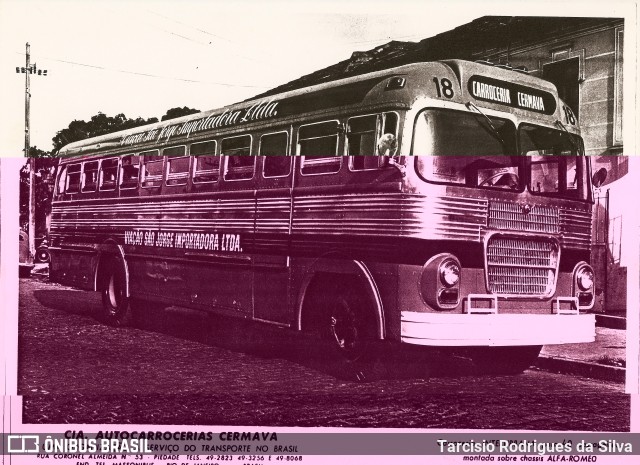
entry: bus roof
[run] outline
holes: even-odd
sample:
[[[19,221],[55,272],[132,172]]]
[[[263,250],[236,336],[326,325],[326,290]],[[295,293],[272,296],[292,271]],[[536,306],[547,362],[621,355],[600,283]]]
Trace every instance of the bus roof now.
[[[99,152],[132,151],[162,142],[192,140],[208,135],[214,130],[240,131],[255,124],[270,122],[274,124],[288,124],[306,113],[324,113],[341,108],[356,107],[366,109],[386,107],[407,108],[428,89],[433,87],[432,81],[445,78],[456,83],[456,96],[449,100],[463,103],[475,98],[479,100],[479,105],[503,109],[507,101],[495,89],[504,88],[503,92],[509,92],[508,87],[528,89],[528,94],[538,94],[553,102],[553,110],[549,115],[556,112],[557,92],[554,85],[544,80],[522,73],[485,64],[459,60],[444,61],[415,63],[316,85],[258,99],[249,100],[220,108],[74,142],[63,147],[59,152],[58,156],[87,155]],[[479,89],[484,89],[484,93],[474,93],[475,87],[471,87],[471,78],[477,78]],[[511,109],[539,112],[533,107],[518,107],[514,104]],[[394,86],[390,79],[395,77],[399,78]]]

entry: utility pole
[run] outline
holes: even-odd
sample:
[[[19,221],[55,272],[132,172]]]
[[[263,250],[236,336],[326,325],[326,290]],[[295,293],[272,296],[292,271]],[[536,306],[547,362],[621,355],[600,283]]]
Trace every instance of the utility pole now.
[[[16,74],[21,72],[25,74],[25,139],[24,148],[25,156],[28,160],[29,172],[29,214],[28,231],[30,258],[31,262],[35,256],[35,207],[36,203],[35,194],[35,158],[29,157],[30,149],[30,74],[47,76],[47,70],[38,70],[36,65],[31,66],[30,61],[30,45],[26,42],[26,63],[24,68],[16,67]]]

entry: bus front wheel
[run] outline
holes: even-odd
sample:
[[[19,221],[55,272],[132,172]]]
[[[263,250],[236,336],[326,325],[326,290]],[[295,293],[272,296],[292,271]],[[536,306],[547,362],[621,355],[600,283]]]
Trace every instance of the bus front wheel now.
[[[132,311],[130,301],[126,294],[126,278],[123,266],[118,259],[112,259],[106,266],[105,278],[101,292],[102,296],[102,320],[108,324],[114,326],[126,326],[131,324],[132,320]]]
[[[327,363],[330,370],[339,377],[362,382],[371,381],[380,377],[380,370],[379,361],[376,355],[375,326],[373,319],[369,317],[365,300],[354,288],[342,285],[336,286],[331,283],[317,283],[307,308],[307,323],[305,329],[314,334],[320,350],[321,358]]]

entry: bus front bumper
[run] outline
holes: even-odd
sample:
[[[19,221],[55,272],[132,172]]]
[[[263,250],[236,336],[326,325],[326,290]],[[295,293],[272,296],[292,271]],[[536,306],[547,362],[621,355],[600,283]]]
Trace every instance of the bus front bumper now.
[[[595,338],[595,314],[568,315],[548,314],[445,314],[410,312],[401,312],[401,339],[403,343],[430,346],[522,346],[593,342]]]

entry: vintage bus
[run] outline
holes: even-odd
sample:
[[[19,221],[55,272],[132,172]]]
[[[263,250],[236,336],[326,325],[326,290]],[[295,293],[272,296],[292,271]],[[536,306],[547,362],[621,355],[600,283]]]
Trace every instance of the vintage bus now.
[[[104,322],[123,326],[149,305],[184,307],[297,330],[318,336],[338,362],[361,373],[389,342],[466,350],[478,364],[516,373],[535,361],[542,345],[585,342],[594,340],[594,273],[590,263],[592,189],[604,181],[606,170],[592,175],[574,114],[558,97],[555,86],[524,72],[488,64],[454,60],[412,64],[323,84],[69,144],[61,150],[51,219],[50,276],[53,281],[102,293]]]

